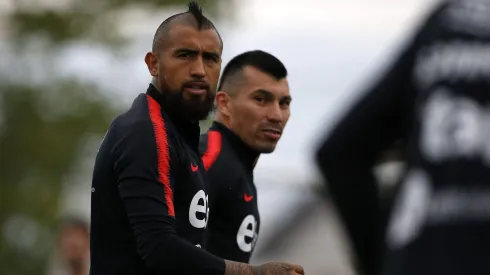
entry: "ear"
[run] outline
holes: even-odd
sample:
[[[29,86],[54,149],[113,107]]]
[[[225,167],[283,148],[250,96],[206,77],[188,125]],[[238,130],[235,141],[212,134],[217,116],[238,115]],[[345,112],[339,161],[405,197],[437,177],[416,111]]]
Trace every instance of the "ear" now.
[[[223,115],[227,117],[228,117],[231,115],[230,104],[231,99],[229,95],[225,92],[221,91],[218,91],[216,95],[216,103],[218,112]]]
[[[152,52],[148,52],[145,56],[145,62],[150,73],[152,77],[154,77],[158,76],[158,59],[156,55]]]

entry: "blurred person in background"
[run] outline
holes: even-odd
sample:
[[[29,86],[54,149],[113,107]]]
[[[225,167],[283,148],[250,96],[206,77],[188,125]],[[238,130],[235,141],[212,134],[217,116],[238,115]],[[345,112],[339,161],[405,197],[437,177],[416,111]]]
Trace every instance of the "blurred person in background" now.
[[[156,31],[151,52],[147,53],[145,61],[153,79],[146,92],[137,97],[129,110],[114,119],[100,147],[95,163],[92,186],[91,207],[91,262],[90,275],[139,274],[199,274],[203,275],[302,274],[302,267],[281,263],[270,263],[258,266],[224,260],[200,248],[203,242],[209,212],[208,201],[207,178],[198,149],[200,133],[199,122],[208,116],[213,106],[221,65],[223,43],[213,23],[203,15],[200,5],[192,1],[187,12],[175,15],[164,21]]]
[[[484,0],[462,1],[456,0],[439,2],[409,44],[389,69],[340,120],[322,144],[317,154],[318,164],[328,183],[330,191],[348,231],[360,261],[360,274],[413,275],[443,274],[448,275],[477,275],[490,274],[488,259],[490,252],[490,149],[490,127],[490,1]],[[406,160],[406,170],[400,184],[385,235],[381,216],[377,187],[371,170],[380,153],[399,139],[401,140]]]
[[[56,266],[53,271],[47,273],[49,275],[88,275],[89,273],[90,244],[89,235],[89,224],[84,219],[76,217],[66,217],[61,220],[57,232],[57,246],[59,266]]]
[[[224,69],[216,98],[217,112],[214,122],[209,131],[201,137],[201,148],[203,164],[208,173],[210,183],[210,218],[208,224],[208,237],[206,241],[206,249],[213,254],[230,260],[248,263],[258,237],[260,218],[257,202],[258,197],[253,178],[253,170],[261,153],[273,153],[289,118],[291,99],[287,77],[287,70],[281,61],[267,52],[256,50],[243,53],[233,58]]]

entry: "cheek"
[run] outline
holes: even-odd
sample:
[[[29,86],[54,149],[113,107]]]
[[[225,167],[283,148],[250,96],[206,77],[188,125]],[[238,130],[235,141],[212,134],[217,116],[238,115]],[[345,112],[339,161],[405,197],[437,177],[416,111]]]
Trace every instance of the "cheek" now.
[[[288,121],[290,117],[290,110],[288,110],[284,112],[283,117],[283,121],[284,119],[283,123],[286,124]]]
[[[220,68],[218,67],[216,68],[212,68],[209,70],[208,71],[208,77],[211,85],[215,88],[217,87],[217,85],[220,75]]]
[[[180,69],[177,66],[176,68],[168,66],[163,66],[161,67],[160,68],[160,72],[161,80],[168,86],[172,88],[175,88],[180,87],[182,80],[182,69],[178,70]]]
[[[258,126],[260,123],[260,118],[259,114],[256,110],[246,109],[247,110],[242,110],[240,113],[235,116],[237,121],[240,125],[240,127],[244,130],[241,130],[249,136],[253,136],[256,134]]]

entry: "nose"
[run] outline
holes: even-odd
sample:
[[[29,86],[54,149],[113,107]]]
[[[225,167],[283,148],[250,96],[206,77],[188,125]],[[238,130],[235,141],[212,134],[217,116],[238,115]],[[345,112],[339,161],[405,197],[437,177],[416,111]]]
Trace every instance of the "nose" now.
[[[202,57],[199,57],[195,59],[195,60],[192,64],[190,69],[191,69],[190,73],[193,78],[197,78],[200,79],[205,77],[206,75],[206,73],[203,60]]]
[[[270,122],[277,123],[281,123],[283,119],[283,116],[282,111],[279,105],[280,104],[271,104],[271,105],[268,112],[267,118]]]

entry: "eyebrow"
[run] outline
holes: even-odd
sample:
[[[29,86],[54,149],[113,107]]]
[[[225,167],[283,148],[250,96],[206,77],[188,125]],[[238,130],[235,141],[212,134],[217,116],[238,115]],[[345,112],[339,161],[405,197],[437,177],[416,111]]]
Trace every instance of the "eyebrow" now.
[[[198,53],[198,51],[194,49],[186,48],[181,48],[177,49],[173,52],[176,53]]]
[[[177,54],[182,53],[187,53],[198,54],[199,52],[199,50],[188,48],[180,48],[178,49],[173,52]],[[213,56],[214,57],[219,58],[220,56],[217,52],[209,51],[203,51],[202,53],[205,55]]]
[[[259,94],[269,98],[273,98],[274,96],[271,92],[264,89],[259,89],[254,92],[257,94]]]
[[[218,54],[219,53],[213,52],[204,51],[203,54],[203,56],[206,56],[214,58],[217,60],[218,60],[222,57]]]
[[[269,99],[271,99],[275,97],[273,93],[267,90],[263,89],[259,89],[255,91],[256,94],[260,94],[265,97]],[[284,101],[284,100],[288,101],[292,101],[292,97],[289,95],[285,96],[281,96],[279,100],[280,101]]]

